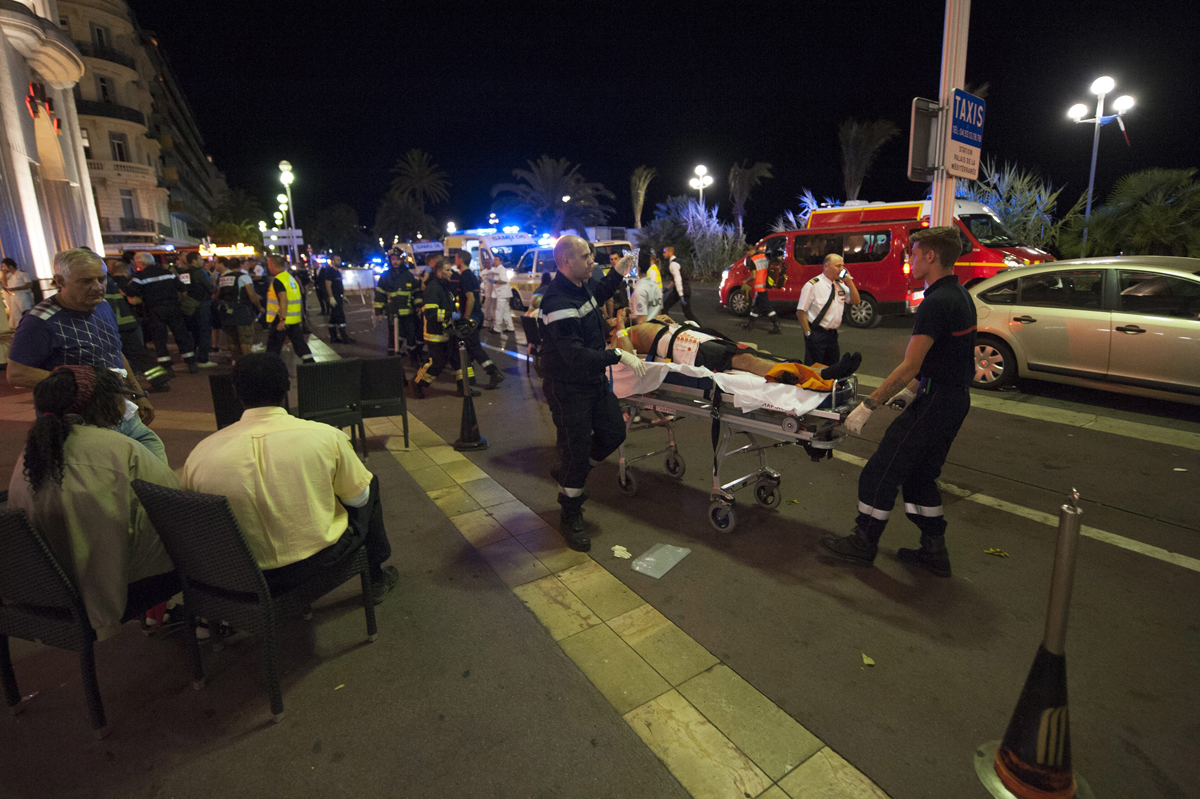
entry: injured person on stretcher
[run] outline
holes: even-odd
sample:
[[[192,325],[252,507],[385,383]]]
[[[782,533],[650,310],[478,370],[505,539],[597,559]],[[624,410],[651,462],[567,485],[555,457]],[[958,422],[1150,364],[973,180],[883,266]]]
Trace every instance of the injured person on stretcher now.
[[[611,347],[636,353],[649,361],[669,362],[704,368],[714,372],[737,370],[761,376],[768,380],[818,391],[830,391],[835,381],[853,374],[861,363],[861,354],[848,352],[835,364],[805,366],[800,359],[781,358],[747,344],[736,342],[715,329],[699,327],[690,322],[682,325],[665,315],[660,315],[651,320],[615,331]]]

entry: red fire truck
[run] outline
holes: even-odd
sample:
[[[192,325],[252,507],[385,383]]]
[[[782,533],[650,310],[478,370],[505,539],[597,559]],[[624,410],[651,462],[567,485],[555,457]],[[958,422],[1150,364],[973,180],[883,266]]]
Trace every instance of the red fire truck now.
[[[911,313],[922,299],[924,286],[912,278],[905,254],[909,247],[909,234],[929,224],[930,202],[864,203],[812,211],[806,229],[771,234],[763,240],[768,256],[775,254],[782,256],[782,270],[773,276],[767,292],[771,302],[796,306],[803,284],[821,272],[823,258],[832,252],[841,255],[860,292],[862,303],[847,309],[845,322],[857,327],[873,327],[883,316]],[[955,265],[955,272],[966,287],[1010,267],[1054,260],[1047,252],[1020,244],[989,208],[977,202],[958,200],[955,205],[955,223],[962,239],[963,253]],[[744,257],[724,272],[720,288],[720,302],[738,316],[749,314],[753,277]]]

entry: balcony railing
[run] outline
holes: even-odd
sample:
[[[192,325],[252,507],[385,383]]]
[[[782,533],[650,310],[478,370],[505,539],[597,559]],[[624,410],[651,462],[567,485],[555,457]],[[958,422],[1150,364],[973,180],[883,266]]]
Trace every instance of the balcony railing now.
[[[98,46],[90,42],[74,41],[75,45],[83,56],[97,58],[125,66],[131,69],[135,69],[135,62],[132,57],[112,48]]]
[[[129,178],[138,178],[158,184],[158,177],[154,169],[149,166],[131,162],[91,160],[87,162],[89,170],[92,174],[101,173],[114,173],[118,176]]]
[[[125,120],[145,126],[145,116],[136,109],[112,103],[100,102],[85,100],[76,100],[76,107],[79,115],[101,116]]]
[[[158,224],[155,220],[138,218],[128,218],[122,217],[119,219],[121,232],[137,232],[158,233]]]

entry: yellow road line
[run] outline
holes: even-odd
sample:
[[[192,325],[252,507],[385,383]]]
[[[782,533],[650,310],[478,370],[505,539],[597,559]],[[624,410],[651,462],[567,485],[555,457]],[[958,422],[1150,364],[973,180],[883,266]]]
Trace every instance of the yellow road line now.
[[[1092,527],[1082,524],[1081,535],[1178,566],[1200,573],[1200,560]],[[1059,522],[1057,516],[976,492],[939,480],[938,485],[941,490],[969,501],[1016,515],[1052,527],[1057,527]],[[834,450],[833,454],[835,458],[859,467],[864,467],[867,461],[861,457]]]

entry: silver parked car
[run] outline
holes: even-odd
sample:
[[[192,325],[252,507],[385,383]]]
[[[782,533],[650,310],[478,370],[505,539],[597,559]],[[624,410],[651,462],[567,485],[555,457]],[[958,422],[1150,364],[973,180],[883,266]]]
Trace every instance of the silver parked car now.
[[[969,288],[978,313],[975,388],[998,389],[1009,385],[1018,377],[1086,386],[1111,391],[1200,404],[1200,259],[1156,256],[1125,256],[1066,260],[1007,270]]]

